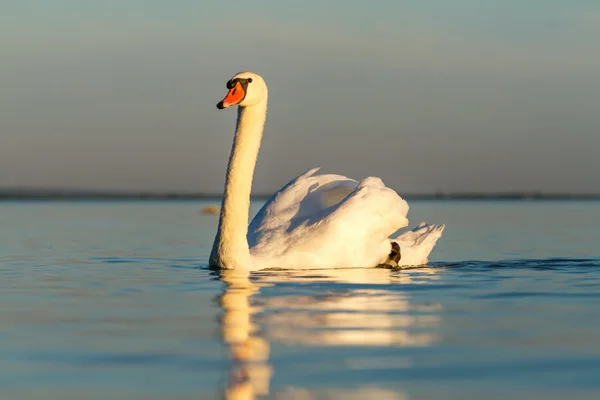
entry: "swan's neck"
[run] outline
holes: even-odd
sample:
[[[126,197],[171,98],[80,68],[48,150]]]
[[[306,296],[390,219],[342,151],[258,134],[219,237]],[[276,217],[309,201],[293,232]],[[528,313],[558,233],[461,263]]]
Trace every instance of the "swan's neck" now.
[[[238,114],[235,137],[228,165],[224,196],[221,211],[218,231],[211,256],[211,263],[227,269],[249,269],[250,255],[247,238],[250,202],[253,175],[259,151],[267,110],[267,101],[250,107],[238,107]]]

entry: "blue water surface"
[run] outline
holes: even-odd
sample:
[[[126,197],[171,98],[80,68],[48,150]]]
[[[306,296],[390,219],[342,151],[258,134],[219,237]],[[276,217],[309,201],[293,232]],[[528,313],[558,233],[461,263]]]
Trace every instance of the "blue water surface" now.
[[[217,224],[217,216],[200,214],[202,202],[0,202],[0,399],[14,399],[465,399],[470,398],[569,399],[600,398],[600,202],[516,201],[412,201],[409,216],[412,226],[421,221],[448,224],[428,267],[405,270],[374,269],[258,272],[249,276],[211,271],[205,267]]]

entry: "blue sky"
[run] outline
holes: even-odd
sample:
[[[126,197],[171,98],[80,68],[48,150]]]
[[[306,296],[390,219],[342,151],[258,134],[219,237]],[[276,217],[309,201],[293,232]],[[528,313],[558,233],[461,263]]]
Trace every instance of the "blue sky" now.
[[[514,0],[396,1],[208,2],[194,1],[3,1],[0,14],[0,186],[68,187],[221,192],[236,113],[216,110],[215,105],[225,94],[225,82],[238,71],[251,70],[265,76],[270,91],[269,116],[255,178],[255,191],[273,191],[301,172],[315,166],[355,178],[376,175],[400,192],[533,190],[573,192],[600,192],[600,56],[597,41],[600,36],[600,4],[596,1]]]

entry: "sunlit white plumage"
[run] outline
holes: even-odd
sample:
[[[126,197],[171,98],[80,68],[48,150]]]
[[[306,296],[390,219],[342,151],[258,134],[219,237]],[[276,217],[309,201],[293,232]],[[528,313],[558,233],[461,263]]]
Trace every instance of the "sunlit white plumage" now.
[[[385,186],[380,178],[370,177],[357,181],[340,175],[317,174],[318,168],[312,169],[292,180],[269,199],[248,225],[248,217],[252,179],[266,118],[268,91],[263,79],[254,73],[244,72],[233,77],[228,83],[229,93],[217,107],[224,108],[239,104],[235,137],[228,167],[226,186],[218,229],[210,259],[211,266],[232,269],[258,270],[271,268],[292,269],[314,269],[360,267],[374,267],[386,262],[392,249],[392,242],[399,243],[401,256],[398,266],[426,264],[430,253],[445,226],[421,224],[412,230],[390,240],[390,235],[407,225],[408,203],[393,190]]]

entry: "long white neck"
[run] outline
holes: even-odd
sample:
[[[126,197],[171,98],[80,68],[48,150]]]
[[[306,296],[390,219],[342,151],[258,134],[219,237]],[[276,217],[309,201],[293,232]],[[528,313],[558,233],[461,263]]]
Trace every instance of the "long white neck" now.
[[[229,269],[249,269],[251,260],[247,238],[250,202],[253,175],[259,151],[267,110],[267,102],[265,98],[265,101],[249,107],[238,107],[238,114],[235,137],[228,165],[224,196],[221,210],[218,230],[213,247],[210,260],[211,265]]]

